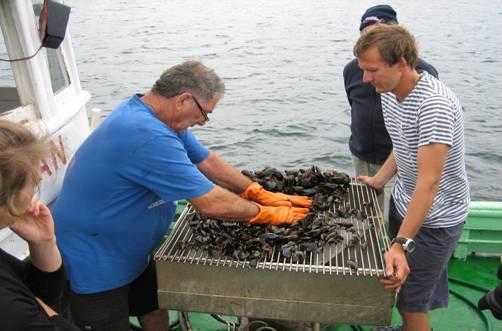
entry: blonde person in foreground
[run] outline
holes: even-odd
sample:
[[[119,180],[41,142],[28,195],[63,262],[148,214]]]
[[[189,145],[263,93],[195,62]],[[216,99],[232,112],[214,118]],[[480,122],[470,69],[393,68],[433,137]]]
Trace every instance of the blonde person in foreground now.
[[[28,242],[30,257],[29,261],[22,261],[0,249],[0,327],[2,331],[57,330],[78,330],[48,306],[56,304],[62,293],[65,279],[61,256],[56,244],[53,219],[48,208],[34,196],[34,189],[40,178],[40,162],[47,155],[48,145],[42,140],[38,140],[26,127],[0,119],[0,229],[8,227]]]
[[[420,72],[415,69],[418,57],[418,52],[414,37],[400,25],[379,25],[360,37],[354,48],[354,53],[363,72],[363,80],[373,85],[381,97],[385,125],[392,140],[393,151],[374,177],[360,176],[360,180],[379,190],[397,173],[397,178],[389,209],[389,234],[393,240],[390,249],[385,257],[387,277],[381,280],[386,287],[398,291],[397,306],[403,320],[403,326],[380,328],[376,330],[430,331],[431,327],[428,317],[429,310],[448,306],[447,264],[462,231],[468,211],[469,191],[464,158],[464,132],[462,108],[458,99],[447,86],[426,72]]]

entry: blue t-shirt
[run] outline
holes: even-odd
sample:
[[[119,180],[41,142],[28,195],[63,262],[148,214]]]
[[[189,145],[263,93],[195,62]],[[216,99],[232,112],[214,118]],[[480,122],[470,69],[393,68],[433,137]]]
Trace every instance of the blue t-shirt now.
[[[140,95],[136,95],[117,106],[107,118],[86,140],[77,151],[67,171],[61,192],[52,209],[55,222],[57,241],[63,257],[72,289],[81,294],[102,292],[128,284],[142,273],[148,262],[148,256],[166,232],[175,212],[176,200],[198,197],[211,191],[215,186],[194,165],[206,159],[209,152],[187,129],[180,133],[172,130],[157,118],[156,114],[140,99]]]

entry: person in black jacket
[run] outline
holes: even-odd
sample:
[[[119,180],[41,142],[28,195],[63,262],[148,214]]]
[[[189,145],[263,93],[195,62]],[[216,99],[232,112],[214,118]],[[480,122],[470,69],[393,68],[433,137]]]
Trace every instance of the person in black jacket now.
[[[40,162],[47,154],[47,144],[42,140],[38,140],[25,126],[0,119],[0,229],[8,227],[28,243],[30,256],[30,260],[24,263],[0,248],[0,329],[6,331],[53,330],[78,330],[54,311],[50,306],[56,304],[62,293],[65,279],[61,256],[56,244],[53,219],[47,206],[34,197],[34,189],[40,178]]]
[[[351,152],[355,172],[355,176],[374,176],[392,151],[392,143],[384,124],[380,96],[371,84],[363,82],[363,74],[358,65],[357,59],[352,59],[345,67],[343,73],[346,94],[351,108],[351,135],[349,139],[349,147]],[[367,9],[362,16],[359,30],[364,33],[370,30],[378,24],[398,24],[397,15],[393,8],[388,5],[377,5]],[[384,191],[378,193],[379,204],[384,216],[385,223],[387,224],[389,200],[394,180],[386,184]],[[419,72],[425,70],[437,78],[438,74],[436,68],[419,58],[417,66]]]

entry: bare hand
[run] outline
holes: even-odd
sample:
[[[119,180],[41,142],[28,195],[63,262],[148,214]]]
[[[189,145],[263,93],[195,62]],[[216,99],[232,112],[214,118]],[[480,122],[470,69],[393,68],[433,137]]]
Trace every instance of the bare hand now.
[[[53,309],[43,302],[40,298],[36,297],[35,298],[35,299],[43,309],[49,318],[50,317],[57,315],[57,314]]]
[[[397,293],[406,280],[408,275],[410,272],[405,253],[400,245],[395,244],[391,246],[390,250],[384,255],[386,267],[385,273],[386,273],[385,277],[380,280],[386,289],[394,289]]]
[[[54,227],[53,219],[49,208],[35,197],[32,200],[30,207],[24,215],[16,218],[15,222],[9,228],[29,243],[41,243],[55,240]]]
[[[357,176],[357,178],[356,179],[364,183],[378,191],[383,191],[385,184],[384,184],[379,181],[373,176],[374,177],[366,176]]]

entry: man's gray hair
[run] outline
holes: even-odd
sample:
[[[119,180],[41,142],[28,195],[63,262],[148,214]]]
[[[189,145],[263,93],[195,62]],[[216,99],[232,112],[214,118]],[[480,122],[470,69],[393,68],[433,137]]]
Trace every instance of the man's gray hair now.
[[[174,66],[164,71],[156,82],[152,88],[152,92],[166,98],[170,98],[183,93],[189,92],[205,101],[209,101],[216,96],[223,96],[225,89],[225,85],[219,76],[215,73],[213,69],[207,67],[198,61],[189,60]]]

